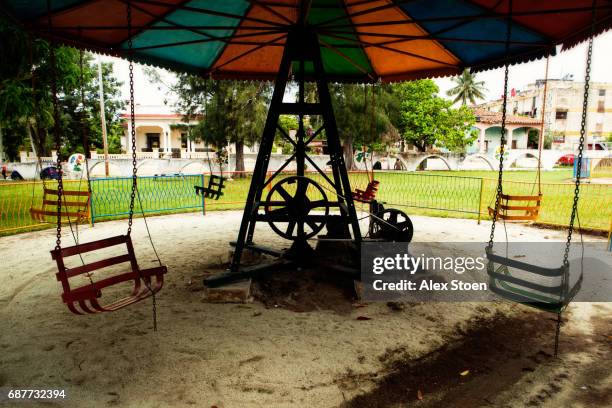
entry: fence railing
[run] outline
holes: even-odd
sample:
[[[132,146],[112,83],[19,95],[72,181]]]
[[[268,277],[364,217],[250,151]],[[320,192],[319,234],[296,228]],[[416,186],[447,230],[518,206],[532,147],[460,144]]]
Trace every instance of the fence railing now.
[[[53,180],[49,180],[44,182],[40,181],[4,182],[0,183],[0,235],[4,235],[18,233],[24,231],[49,227],[51,224],[38,221],[32,218],[30,212],[30,208],[42,207],[43,193],[45,187],[52,189],[57,188],[57,183]],[[64,187],[68,190],[87,190],[87,185],[86,181],[76,180],[64,180]],[[50,222],[52,217],[48,217]]]
[[[204,198],[194,193],[194,185],[204,185],[204,174],[194,175],[148,176],[138,177],[137,183],[138,187],[135,199],[135,213],[166,213],[196,211],[204,211]],[[104,219],[117,218],[128,214],[132,182],[132,177],[116,177],[112,178],[99,178],[91,180],[92,197],[91,202],[91,209],[92,223]]]
[[[495,203],[496,179],[412,172],[376,172],[376,179],[380,182],[378,199],[392,207],[404,207],[408,213],[448,217],[461,217],[479,219],[489,219],[487,208]],[[159,214],[185,212],[243,209],[251,178],[251,173],[233,173],[223,174],[229,178],[223,196],[218,200],[204,200],[194,192],[193,185],[206,185],[208,177],[202,174],[138,177],[140,201],[136,199],[136,212],[155,213]],[[30,217],[29,208],[42,200],[43,182],[0,182],[0,234],[4,235],[34,229],[47,227],[52,224],[41,224]],[[92,222],[127,217],[131,186],[131,177],[91,179],[92,193],[91,206]],[[580,225],[584,228],[608,231],[612,217],[612,184],[592,184],[581,184],[581,198],[579,206]],[[542,183],[543,199],[538,223],[566,227],[571,213],[574,186],[570,183]],[[504,181],[504,193],[520,195],[530,195],[537,193],[537,186],[530,182]],[[349,172],[352,188],[364,189],[369,181],[365,172]],[[66,181],[71,189],[87,189],[87,182],[77,181]],[[327,186],[324,177],[316,173],[308,174],[323,186]],[[326,194],[330,200],[335,200],[334,193],[328,188]],[[284,177],[293,174],[287,171],[278,177]],[[47,185],[56,183],[47,180]]]

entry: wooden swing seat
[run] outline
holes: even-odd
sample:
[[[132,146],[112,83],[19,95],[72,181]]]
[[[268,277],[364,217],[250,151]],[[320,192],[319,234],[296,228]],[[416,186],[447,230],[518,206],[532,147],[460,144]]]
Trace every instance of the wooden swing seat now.
[[[195,191],[197,196],[201,194],[206,198],[217,200],[224,194],[222,190],[226,187],[224,183],[226,179],[225,177],[210,174],[208,185],[207,187],[198,186],[194,186]]]
[[[491,291],[506,299],[552,313],[559,313],[566,308],[581,287],[583,277],[582,274],[570,289],[567,280],[562,278],[568,274],[569,265],[563,265],[558,268],[548,268],[519,261],[494,254],[490,249],[486,247],[487,262],[487,272],[489,276],[489,287]],[[536,281],[538,277],[556,278],[560,283],[556,285],[544,285]],[[513,276],[510,272],[509,267],[522,272],[521,277]]]
[[[371,180],[368,184],[365,190],[356,189],[352,194],[353,200],[364,203],[368,203],[372,201],[376,198],[377,190],[378,192],[379,181],[375,180]]]
[[[80,315],[114,311],[147,298],[160,291],[163,285],[164,275],[167,271],[167,266],[162,266],[145,269],[140,269],[137,263],[131,237],[126,234],[74,246],[52,250],[51,254],[58,267],[57,280],[61,282],[63,290],[62,299],[72,313]],[[128,253],[100,260],[72,268],[67,268],[64,263],[65,258],[122,244],[126,245]],[[71,278],[122,263],[129,263],[129,267],[126,272],[91,283],[87,283],[77,288],[72,288],[70,282]],[[123,298],[107,304],[101,304],[98,299],[102,297],[102,289],[128,281],[133,281],[134,286],[130,294]]]
[[[69,190],[62,190],[62,196],[69,197],[62,200],[62,207],[60,213],[63,222],[88,222],[90,219],[90,204],[91,195],[89,191]],[[40,222],[48,222],[47,217],[54,217],[54,222],[57,222],[57,216],[58,190],[54,189],[44,188],[44,193],[42,202],[39,208],[34,207],[30,208],[30,213],[33,220]]]
[[[497,215],[498,219],[513,221],[536,221],[538,218],[543,194],[526,196],[502,194]],[[535,202],[535,205],[511,205],[511,202]],[[495,210],[488,206],[488,212],[491,217],[495,216]]]

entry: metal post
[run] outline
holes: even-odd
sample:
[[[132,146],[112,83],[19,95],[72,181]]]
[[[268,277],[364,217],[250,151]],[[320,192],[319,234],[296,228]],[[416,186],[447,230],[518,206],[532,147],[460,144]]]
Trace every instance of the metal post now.
[[[100,116],[101,120],[101,128],[102,132],[103,146],[105,165],[105,176],[109,178],[109,163],[108,150],[107,133],[105,115],[104,90],[103,92],[102,64],[100,56],[98,56],[98,69],[99,91]]]
[[[92,228],[94,225],[95,215],[94,210],[94,206],[93,201],[94,195],[93,190],[94,192],[93,186],[93,182],[94,184],[95,180],[91,180],[91,187],[92,185],[89,201],[90,220]]]
[[[206,215],[205,204],[205,195],[203,191],[202,194],[202,214],[205,215]],[[204,181],[205,181],[204,176],[204,172],[203,174],[202,172],[201,177],[202,186],[205,186]]]
[[[612,252],[612,219],[610,222],[610,229],[608,232],[608,251]]]
[[[483,191],[484,185],[484,178],[481,178],[480,181],[479,201],[478,202],[478,219],[477,224],[479,225],[481,222],[482,202]]]

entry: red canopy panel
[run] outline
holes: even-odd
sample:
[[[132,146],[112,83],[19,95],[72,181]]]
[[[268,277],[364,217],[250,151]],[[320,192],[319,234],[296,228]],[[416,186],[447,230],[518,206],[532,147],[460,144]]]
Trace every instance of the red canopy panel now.
[[[246,15],[247,19],[243,20],[235,33],[236,38],[243,40],[244,44],[233,42],[227,45],[214,64],[210,73],[219,78],[249,77],[253,79],[274,79],[281,60],[286,39],[288,33],[279,31],[271,34],[259,34],[263,31],[247,27],[260,27],[274,29],[274,26],[263,22],[268,21],[282,25],[292,25],[296,23],[298,18],[298,0],[271,0],[253,3]],[[250,42],[254,45],[245,44]]]
[[[512,6],[513,20],[532,30],[552,39],[556,43],[564,43],[563,49],[567,49],[586,39],[590,34],[592,19],[593,0],[512,0]],[[612,18],[612,0],[597,0],[596,5],[596,12],[595,35],[610,28],[610,22]],[[469,0],[473,3],[501,14],[506,14],[509,10],[509,0]],[[528,15],[535,10],[542,11],[544,13]]]
[[[117,47],[128,38],[127,21],[127,7],[125,2],[118,0],[96,0],[85,2],[63,11],[52,13],[51,20],[54,35],[82,44],[91,44],[97,47]],[[146,3],[132,3],[132,16],[133,36],[162,17],[167,15],[176,9],[173,5],[179,5],[187,2],[184,0],[163,0],[165,5]],[[44,16],[37,19],[32,25],[33,29],[48,28],[48,17]],[[105,27],[105,29],[95,29],[79,28],[79,26],[88,26]],[[61,27],[71,27],[66,30]]]
[[[419,77],[422,72],[429,72],[438,75],[454,75],[460,71],[461,61],[441,44],[434,40],[405,39],[412,36],[417,37],[423,37],[429,34],[417,24],[399,8],[393,7],[383,7],[390,5],[392,1],[386,0],[373,1],[365,3],[360,0],[346,0],[348,13],[352,22],[356,25],[356,29],[365,51],[376,73],[387,80],[413,79]],[[401,25],[359,26],[365,23],[383,23],[387,21],[398,21],[407,20],[406,24]],[[406,70],[407,66],[411,67],[411,73],[407,75]],[[367,12],[367,10],[379,8],[379,11]]]

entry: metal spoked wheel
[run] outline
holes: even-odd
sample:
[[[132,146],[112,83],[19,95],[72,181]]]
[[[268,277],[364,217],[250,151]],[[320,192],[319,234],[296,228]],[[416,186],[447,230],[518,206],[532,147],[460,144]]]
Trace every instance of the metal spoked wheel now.
[[[305,240],[314,236],[324,228],[329,212],[329,202],[323,189],[314,180],[301,176],[291,176],[280,181],[273,186],[267,197],[265,205],[265,216],[270,226],[278,235],[290,240]]]
[[[386,241],[405,242],[409,242],[412,240],[414,229],[411,221],[407,214],[402,211],[391,208],[389,209],[385,209],[372,218],[369,229],[369,234],[372,239],[382,239]]]

